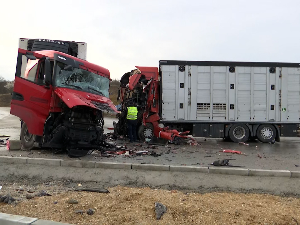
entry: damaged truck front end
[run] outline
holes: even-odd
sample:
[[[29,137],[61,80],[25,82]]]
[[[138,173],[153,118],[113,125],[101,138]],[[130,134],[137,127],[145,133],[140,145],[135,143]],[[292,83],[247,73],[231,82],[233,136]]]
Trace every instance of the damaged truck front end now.
[[[31,149],[36,143],[41,147],[56,149],[64,149],[68,151],[69,155],[76,156],[85,155],[89,150],[96,149],[100,149],[108,144],[105,142],[103,126],[104,124],[103,112],[110,112],[117,113],[116,107],[112,103],[109,98],[109,89],[110,75],[108,70],[104,68],[72,56],[56,51],[43,50],[35,52],[19,49],[19,53],[13,95],[11,103],[11,114],[18,116],[21,120],[21,133],[20,138],[23,149]]]
[[[123,135],[127,137],[127,121],[126,119],[128,103],[134,102],[138,109],[137,124],[137,134],[140,141],[147,142],[151,142],[157,139],[163,139],[175,144],[179,144],[183,142],[190,141],[195,142],[194,140],[186,135],[190,132],[189,131],[183,132],[178,131],[165,126],[161,120],[160,112],[161,108],[160,91],[160,79],[158,69],[157,67],[136,67],[136,69],[124,74],[120,80],[119,99],[121,103],[121,113],[118,114],[118,122],[114,124],[114,130],[115,136]]]

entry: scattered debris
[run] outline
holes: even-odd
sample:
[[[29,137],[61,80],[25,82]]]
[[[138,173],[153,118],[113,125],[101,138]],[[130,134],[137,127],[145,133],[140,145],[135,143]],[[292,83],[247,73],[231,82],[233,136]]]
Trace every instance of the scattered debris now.
[[[259,154],[256,155],[260,158],[261,158],[263,157]]]
[[[107,189],[95,188],[81,188],[79,189],[75,189],[75,191],[81,191],[90,192],[105,193],[110,193]]]
[[[26,194],[26,199],[33,199],[34,197],[34,195],[28,194]]]
[[[235,159],[225,159],[221,160],[217,160],[212,163],[211,164],[211,165],[218,166],[222,166],[237,167],[244,167],[242,166],[236,166],[229,164],[229,161],[232,160],[237,160]]]
[[[80,214],[83,215],[85,211],[83,210],[76,210],[74,211],[76,214]]]
[[[269,142],[269,144],[275,144],[276,141],[275,140],[271,140],[273,141]]]
[[[240,145],[244,145],[249,146],[249,144],[244,142],[239,142]]]
[[[76,200],[74,199],[70,199],[66,201],[66,203],[71,204],[76,204],[80,203]]]
[[[40,192],[35,195],[35,196],[39,197],[46,196],[52,196],[52,195],[43,190],[40,191]]]
[[[223,150],[219,152],[227,153],[238,154],[244,154],[240,151],[232,150]]]
[[[157,202],[155,203],[155,207],[156,219],[159,220],[160,220],[163,215],[167,210],[167,207],[161,203]]]
[[[14,198],[9,194],[8,194],[4,196],[0,195],[0,202],[5,202],[3,203],[11,204],[17,200]]]
[[[89,215],[93,215],[95,212],[95,210],[90,208],[90,209],[87,210],[87,214]]]
[[[149,152],[145,150],[141,150],[143,151],[138,151],[134,153],[138,156],[143,155],[145,155]]]

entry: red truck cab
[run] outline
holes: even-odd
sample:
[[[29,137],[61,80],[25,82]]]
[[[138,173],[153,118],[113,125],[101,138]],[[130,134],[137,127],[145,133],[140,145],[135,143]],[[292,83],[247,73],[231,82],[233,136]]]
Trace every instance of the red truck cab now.
[[[48,50],[46,45],[45,50],[35,51],[31,51],[19,48],[16,70],[14,87],[11,104],[11,114],[17,116],[21,119],[21,131],[20,138],[23,149],[31,149],[36,141],[42,147],[65,149],[69,152],[81,152],[80,154],[92,149],[99,149],[104,144],[103,131],[104,120],[102,111],[118,112],[109,98],[109,91],[110,75],[109,70],[74,56],[54,49]]]

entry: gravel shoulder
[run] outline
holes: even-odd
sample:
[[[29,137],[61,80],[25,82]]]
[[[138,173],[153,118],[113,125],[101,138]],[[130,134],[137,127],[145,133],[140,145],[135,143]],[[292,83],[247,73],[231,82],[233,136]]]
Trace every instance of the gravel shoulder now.
[[[298,212],[300,205],[300,199],[293,197],[274,196],[267,194],[236,193],[224,192],[197,193],[188,191],[184,191],[157,189],[152,189],[148,187],[140,188],[117,186],[108,188],[109,193],[96,193],[72,191],[77,186],[98,186],[96,183],[84,184],[65,181],[60,183],[56,181],[33,185],[18,183],[8,184],[7,182],[1,191],[12,192],[19,198],[23,198],[22,201],[16,204],[10,204],[0,203],[0,208],[1,212],[55,221],[81,225],[112,224],[235,224],[298,224],[300,220],[300,216]],[[156,202],[161,203],[167,207],[167,211],[163,215],[160,220],[156,220],[155,207]],[[31,199],[24,199],[24,195],[38,193],[42,190],[52,196],[35,197]],[[92,216],[87,213],[88,209],[93,212]]]

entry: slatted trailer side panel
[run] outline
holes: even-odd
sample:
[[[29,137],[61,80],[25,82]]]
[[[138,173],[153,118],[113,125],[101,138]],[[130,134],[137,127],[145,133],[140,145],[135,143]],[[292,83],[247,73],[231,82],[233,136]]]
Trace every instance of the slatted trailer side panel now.
[[[218,132],[214,134],[205,134],[212,137],[219,137],[226,136],[226,127],[236,123],[247,124],[250,130],[250,136],[255,134],[257,128],[262,124],[274,124],[280,136],[290,136],[289,132],[282,132],[289,128],[294,129],[299,124],[300,112],[300,65],[297,63],[273,63],[227,62],[179,61],[170,61],[162,60],[160,63],[161,85],[161,116],[163,122],[177,124],[177,128],[181,124],[187,128],[186,124],[192,124],[194,128],[193,134],[202,136],[203,132],[194,131],[196,128],[207,131],[207,127],[212,127],[210,129]],[[295,136],[295,132],[293,132],[292,136]],[[287,127],[282,130],[281,127]]]

